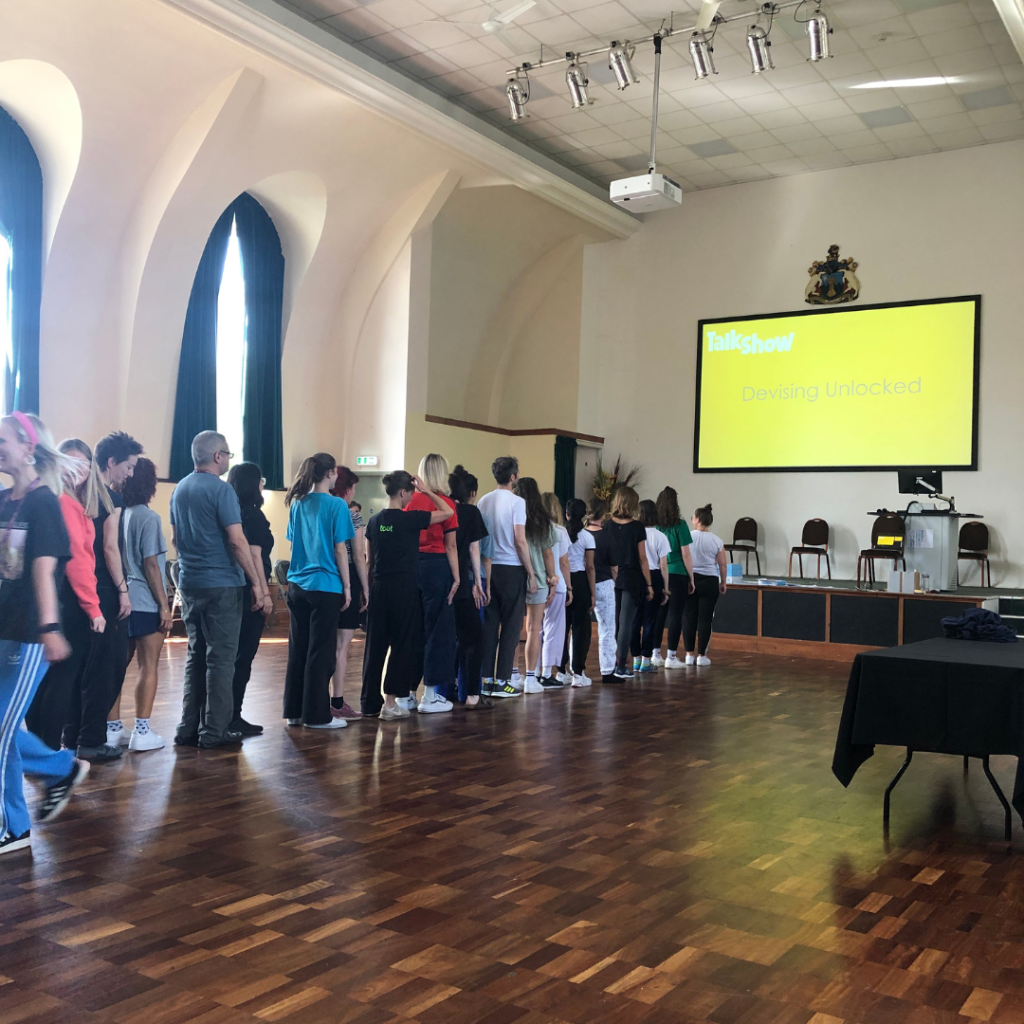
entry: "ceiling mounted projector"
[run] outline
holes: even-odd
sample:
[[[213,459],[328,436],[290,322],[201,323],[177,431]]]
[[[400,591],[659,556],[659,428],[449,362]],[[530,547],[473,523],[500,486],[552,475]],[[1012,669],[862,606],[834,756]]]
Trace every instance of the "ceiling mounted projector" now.
[[[678,207],[681,203],[682,190],[675,182],[659,173],[648,174],[612,181],[610,187],[611,201],[632,213],[645,213]]]

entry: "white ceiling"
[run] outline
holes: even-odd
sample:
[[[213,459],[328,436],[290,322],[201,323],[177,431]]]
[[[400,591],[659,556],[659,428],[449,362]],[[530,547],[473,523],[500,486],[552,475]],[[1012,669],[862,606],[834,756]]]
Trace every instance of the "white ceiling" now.
[[[687,190],[920,154],[1024,137],[1024,67],[991,0],[824,0],[834,28],[832,60],[806,61],[806,40],[790,9],[777,16],[771,38],[775,70],[752,76],[745,49],[745,20],[720,26],[714,45],[718,76],[696,82],[683,33],[664,42],[657,165]],[[654,52],[648,43],[633,60],[642,82],[620,93],[603,58],[590,59],[592,107],[572,111],[564,82],[565,64],[531,74],[530,118],[514,126],[509,120],[504,90],[507,69],[525,60],[538,61],[543,43],[545,57],[607,45],[611,41],[650,35],[670,12],[652,0],[541,0],[508,32],[515,51],[477,27],[494,10],[509,9],[517,0],[501,0],[493,7],[469,0],[275,0],[374,55],[599,183],[647,170]],[[861,83],[924,77],[954,78],[951,84],[897,89],[853,89]],[[700,2],[678,1],[674,24],[691,25]],[[727,0],[719,12],[727,16],[755,9],[755,3]],[[437,24],[434,19],[474,22],[470,25]]]

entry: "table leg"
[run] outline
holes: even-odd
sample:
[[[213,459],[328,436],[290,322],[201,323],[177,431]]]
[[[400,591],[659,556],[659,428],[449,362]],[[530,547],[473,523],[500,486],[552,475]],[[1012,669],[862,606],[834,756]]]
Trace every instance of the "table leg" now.
[[[910,748],[907,748],[907,755],[905,760],[889,784],[884,793],[883,810],[883,824],[888,829],[890,806],[890,796],[891,792],[902,777],[911,763],[913,752]]]
[[[1005,841],[1010,842],[1012,835],[1012,828],[1011,809],[997,781],[990,771],[989,756],[985,755],[982,759],[983,770],[997,796],[1004,810],[1004,835]]]

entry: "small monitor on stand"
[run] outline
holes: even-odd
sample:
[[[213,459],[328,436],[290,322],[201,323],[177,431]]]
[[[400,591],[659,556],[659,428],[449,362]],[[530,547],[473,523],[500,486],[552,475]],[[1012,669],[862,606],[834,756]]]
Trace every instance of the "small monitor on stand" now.
[[[925,469],[901,469],[898,471],[899,489],[900,494],[927,495],[937,495],[942,489],[942,474],[941,470]]]

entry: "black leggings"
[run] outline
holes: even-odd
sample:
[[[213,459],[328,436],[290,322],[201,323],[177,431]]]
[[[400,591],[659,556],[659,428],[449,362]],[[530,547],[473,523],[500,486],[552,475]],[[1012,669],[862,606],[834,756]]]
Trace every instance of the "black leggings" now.
[[[336,668],[337,623],[343,598],[340,593],[301,589],[295,582],[289,584],[287,599],[290,615],[288,656],[284,689],[284,718],[300,719],[307,725],[327,724],[332,720],[329,684]]]
[[[638,622],[642,620],[642,637],[640,641],[640,652],[643,657],[649,658],[655,653],[660,654],[661,641],[668,607],[662,603],[664,594],[664,582],[661,571],[657,569],[650,569],[654,599],[645,601],[638,615]]]
[[[642,610],[642,602],[633,592],[624,590],[616,590],[616,662],[617,666],[625,666],[630,652],[630,647],[634,632],[638,611]]]
[[[591,609],[592,595],[586,571],[571,572],[570,578],[573,600],[566,610],[567,624],[563,661],[560,668],[564,671],[569,662],[569,647],[570,635],[572,640],[572,655],[571,668],[574,675],[584,674],[592,637]]]
[[[675,574],[669,573],[670,596],[667,611],[666,623],[667,629],[667,651],[668,655],[674,655],[679,646],[682,630],[683,616],[689,588],[689,580],[687,574]]]
[[[464,681],[466,696],[476,696],[480,694],[483,653],[483,625],[480,614],[472,597],[467,598],[457,597],[453,602],[455,628],[457,640],[457,672],[461,670]]]
[[[383,693],[405,698],[418,688],[423,654],[423,634],[424,624],[421,596],[416,576],[396,574],[371,579],[362,675],[361,711],[365,715],[378,715],[383,705],[382,678],[387,661],[387,673],[383,680]]]
[[[714,610],[719,597],[720,576],[712,576],[694,573],[694,593],[687,596],[684,612],[683,634],[686,651],[692,653],[696,647],[697,655],[705,655],[711,636]]]

